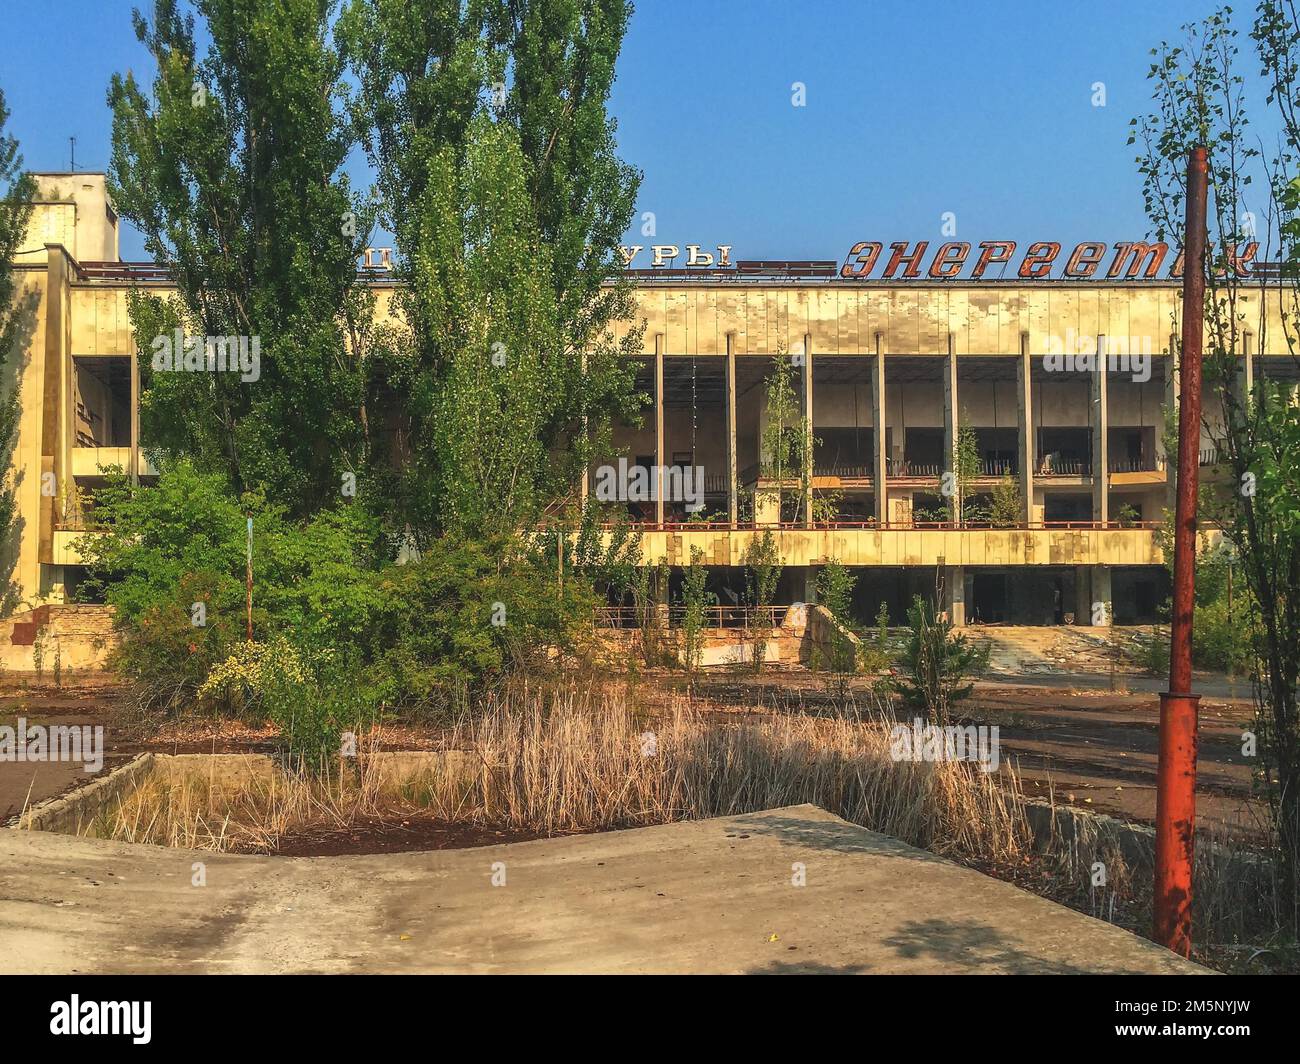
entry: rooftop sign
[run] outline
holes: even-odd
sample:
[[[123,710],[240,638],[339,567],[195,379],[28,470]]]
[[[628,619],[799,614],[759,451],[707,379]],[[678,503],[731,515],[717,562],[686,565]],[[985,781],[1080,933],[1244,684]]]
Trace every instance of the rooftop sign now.
[[[1017,257],[1017,244],[1012,240],[980,241],[968,278],[979,280],[994,266],[999,277],[1017,260],[1019,279],[1044,279],[1051,276],[1054,266],[1063,261],[1062,276],[1067,278],[1156,279],[1171,249],[1166,242],[1081,242],[1064,258],[1060,242],[1033,242]],[[962,273],[973,250],[970,242],[948,242],[939,246],[927,260],[929,241],[890,243],[886,252],[883,242],[863,241],[852,246],[838,274],[841,278],[864,279],[871,276],[878,265],[883,265],[877,279],[955,279]],[[1235,271],[1243,274],[1259,249],[1254,241],[1230,257]],[[1180,249],[1167,274],[1171,279],[1183,276],[1183,254]]]

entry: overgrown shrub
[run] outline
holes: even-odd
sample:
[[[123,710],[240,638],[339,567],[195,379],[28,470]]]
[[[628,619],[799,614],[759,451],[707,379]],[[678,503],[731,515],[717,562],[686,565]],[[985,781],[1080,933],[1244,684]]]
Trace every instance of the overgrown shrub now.
[[[888,603],[881,601],[875,620],[875,628],[871,639],[863,641],[860,651],[861,666],[864,671],[870,674],[878,674],[886,672],[894,663],[894,654],[890,651],[888,643],[889,615]]]
[[[404,709],[445,708],[517,665],[539,663],[550,649],[574,653],[594,607],[590,581],[576,577],[558,581],[556,570],[515,537],[473,543],[448,537],[432,540],[418,556],[396,561],[397,550],[359,502],[297,522],[255,495],[235,500],[218,479],[179,462],[149,488],[134,488],[119,476],[102,492],[98,507],[104,530],[80,540],[92,577],[86,584],[115,608],[120,644],[112,665],[135,682],[146,709],[170,714],[194,704],[208,679],[213,678],[204,696],[229,713],[269,705],[268,695],[246,682],[259,651],[249,649],[246,600],[247,518],[253,517],[253,646],[291,644],[310,674],[299,681],[289,672],[275,695],[277,707],[332,705],[337,700],[316,666],[333,654],[348,661],[350,672],[339,678],[342,688],[366,690],[364,703]],[[334,727],[301,722],[304,715],[289,707],[277,722],[324,735]]]
[[[381,702],[419,709],[444,710],[505,671],[519,666],[541,667],[552,648],[564,653],[580,652],[595,604],[589,584],[573,578],[561,584],[554,573],[504,539],[489,543],[459,541],[448,537],[435,541],[419,559],[403,565],[390,565],[370,577],[367,598],[370,611],[359,631],[352,632]],[[344,631],[336,632],[335,645],[344,642]]]
[[[976,647],[963,635],[955,633],[947,617],[937,615],[930,603],[916,595],[908,612],[910,632],[902,663],[906,671],[898,686],[899,693],[908,709],[919,713],[929,722],[944,725],[948,722],[952,705],[970,696],[973,686],[970,680],[987,669],[989,652],[987,647]]]
[[[832,636],[823,666],[832,672],[842,675],[855,673],[859,666],[857,645],[846,634],[852,627],[851,605],[853,592],[859,579],[836,559],[832,558],[822,567],[817,576],[816,589],[818,603],[826,608],[839,627]]]
[[[744,554],[743,562],[746,567],[746,587],[748,604],[760,612],[773,604],[783,567],[780,563],[779,545],[771,530],[766,530],[763,534],[752,539]],[[761,671],[766,657],[768,629],[760,616],[754,627],[751,650],[754,671]]]
[[[683,617],[682,625],[684,645],[684,664],[689,671],[694,672],[700,665],[703,647],[703,632],[708,607],[717,601],[716,595],[706,590],[708,573],[703,564],[704,553],[698,546],[691,549],[691,564],[684,570],[682,591]]]

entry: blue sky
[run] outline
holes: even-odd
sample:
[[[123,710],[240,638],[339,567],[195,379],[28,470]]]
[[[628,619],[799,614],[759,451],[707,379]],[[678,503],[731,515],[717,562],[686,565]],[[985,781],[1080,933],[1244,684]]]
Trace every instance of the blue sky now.
[[[856,0],[640,0],[625,46],[613,102],[622,156],[645,172],[638,210],[656,213],[657,243],[733,244],[733,258],[841,258],[856,239],[941,241],[941,215],[955,212],[959,239],[1060,240],[1063,244],[1136,238],[1148,232],[1128,135],[1128,119],[1147,110],[1149,50],[1162,39],[1177,39],[1179,26],[1212,10],[1209,0],[1125,2],[872,2]],[[129,0],[4,0],[0,78],[29,169],[67,169],[70,137],[76,135],[78,169],[105,168],[110,130],[104,91],[114,70],[151,74],[150,63],[131,32]],[[142,257],[138,235],[126,233],[123,257]],[[793,82],[806,85],[806,107],[791,106]],[[1092,106],[1093,83],[1105,83],[1106,107]],[[630,243],[652,244],[634,229]]]

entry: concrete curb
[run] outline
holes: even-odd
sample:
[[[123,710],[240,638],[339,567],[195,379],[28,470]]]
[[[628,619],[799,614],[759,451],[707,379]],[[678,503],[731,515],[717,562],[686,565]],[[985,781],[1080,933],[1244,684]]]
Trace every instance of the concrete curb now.
[[[62,832],[76,835],[86,820],[88,811],[91,817],[153,770],[156,756],[152,753],[143,753],[101,778],[93,780],[64,795],[46,799],[5,823],[4,827],[14,829]]]

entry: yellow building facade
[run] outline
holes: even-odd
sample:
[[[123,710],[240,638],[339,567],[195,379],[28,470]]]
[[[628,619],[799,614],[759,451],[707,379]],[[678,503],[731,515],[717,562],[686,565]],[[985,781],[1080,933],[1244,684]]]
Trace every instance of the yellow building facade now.
[[[621,327],[644,324],[638,379],[655,400],[641,424],[621,427],[615,439],[626,466],[646,469],[656,486],[674,470],[701,473],[694,497],[622,500],[642,529],[645,560],[685,565],[699,547],[708,565],[739,568],[754,538],[774,533],[786,571],[783,595],[809,599],[816,568],[833,559],[862,569],[866,598],[899,603],[941,574],[954,620],[1102,623],[1150,616],[1164,580],[1157,530],[1167,499],[1165,424],[1176,403],[1175,358],[1181,296],[1177,281],[879,281],[713,269],[637,274],[637,319]],[[152,472],[139,446],[137,349],[126,309],[132,287],[166,290],[170,283],[157,270],[120,263],[117,219],[99,174],[38,174],[40,193],[29,236],[18,254],[19,349],[9,354],[4,385],[18,394],[22,411],[12,460],[19,515],[5,555],[14,587],[28,606],[64,601],[78,574],[76,489],[92,489],[110,465],[147,478]],[[797,376],[796,398],[811,425],[811,477],[775,478],[764,455],[765,393],[777,354],[785,354]],[[1242,377],[1271,376],[1295,386],[1279,302],[1262,288],[1252,295]],[[1002,495],[1002,520],[970,519],[953,528],[945,475],[956,467],[963,426],[979,462],[959,487],[973,506]],[[618,458],[591,469],[583,490],[593,491]],[[1014,487],[1015,519],[1005,520],[1009,481]]]

